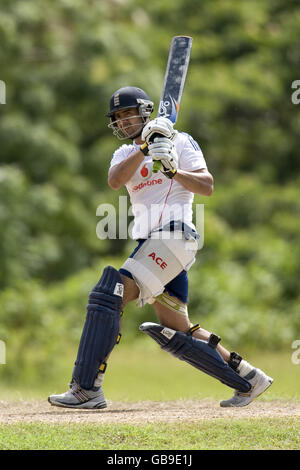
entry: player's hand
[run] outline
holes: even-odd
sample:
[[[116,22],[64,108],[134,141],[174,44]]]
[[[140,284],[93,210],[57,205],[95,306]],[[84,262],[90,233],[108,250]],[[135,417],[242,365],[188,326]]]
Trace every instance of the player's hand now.
[[[152,157],[153,161],[160,161],[161,165],[160,169],[167,177],[172,178],[176,174],[178,167],[178,155],[173,141],[167,138],[163,137],[156,137],[153,143],[148,144],[148,154]]]
[[[141,136],[143,141],[147,142],[148,144],[152,141],[155,134],[158,134],[169,139],[173,139],[177,132],[173,128],[173,123],[168,119],[164,117],[159,117],[150,121],[144,128]]]

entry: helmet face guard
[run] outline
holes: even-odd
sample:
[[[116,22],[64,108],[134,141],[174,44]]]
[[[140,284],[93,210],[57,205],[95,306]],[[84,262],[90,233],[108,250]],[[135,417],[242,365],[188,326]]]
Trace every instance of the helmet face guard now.
[[[133,87],[125,87],[116,91],[112,96],[110,102],[110,110],[105,116],[110,118],[110,123],[108,127],[113,130],[113,134],[117,136],[120,140],[129,139],[134,139],[140,135],[148,117],[150,116],[153,111],[153,103],[145,92],[139,88]],[[127,118],[115,120],[115,112],[132,108],[137,108],[137,114],[129,118],[140,118],[140,123],[131,124],[125,127],[119,128],[118,122],[127,120]]]

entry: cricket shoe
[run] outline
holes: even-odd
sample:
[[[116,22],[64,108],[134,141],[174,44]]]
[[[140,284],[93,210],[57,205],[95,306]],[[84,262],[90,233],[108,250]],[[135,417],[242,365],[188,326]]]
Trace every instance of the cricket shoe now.
[[[220,404],[221,407],[241,407],[246,406],[252,402],[253,400],[264,392],[270,387],[273,382],[273,379],[265,374],[264,372],[259,369],[252,369],[244,378],[251,384],[251,388],[248,393],[243,393],[237,390],[235,390],[233,397],[227,400],[221,401]]]
[[[98,391],[95,391],[82,389],[75,381],[71,386],[70,390],[62,394],[56,395],[50,395],[48,398],[48,402],[52,405],[62,407],[81,409],[102,409],[107,407],[107,406],[101,386]]]

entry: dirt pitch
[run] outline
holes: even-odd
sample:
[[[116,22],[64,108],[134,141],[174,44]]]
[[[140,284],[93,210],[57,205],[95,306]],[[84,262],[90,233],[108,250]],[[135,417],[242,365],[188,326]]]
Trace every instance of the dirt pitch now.
[[[196,422],[201,420],[220,419],[263,418],[300,417],[300,402],[278,400],[274,401],[257,401],[244,408],[220,408],[218,401],[203,399],[205,400],[181,400],[170,402],[160,402],[142,401],[134,403],[126,402],[108,402],[108,408],[101,410],[78,410],[61,408],[52,406],[46,401],[26,401],[10,402],[0,401],[0,424],[29,423],[36,422],[54,424],[83,423],[88,424],[94,423],[101,424],[112,424],[116,423],[127,424],[173,423]]]

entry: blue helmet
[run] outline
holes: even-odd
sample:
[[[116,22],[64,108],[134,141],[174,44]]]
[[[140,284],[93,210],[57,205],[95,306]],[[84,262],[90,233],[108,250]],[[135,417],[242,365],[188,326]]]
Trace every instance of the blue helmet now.
[[[128,108],[137,108],[139,113],[141,117],[146,117],[150,116],[153,111],[153,107],[154,105],[147,94],[141,89],[136,87],[129,86],[118,89],[114,92],[110,100],[110,110],[105,116],[111,118],[112,122],[114,119],[114,113],[120,110]]]
[[[153,111],[153,103],[145,92],[140,88],[128,86],[121,88],[114,92],[110,100],[110,111],[105,115],[111,119],[108,127],[113,130],[113,134],[121,140],[126,139],[134,139],[141,135],[143,129],[149,117]],[[140,125],[135,124],[127,126],[127,132],[119,128],[118,124],[115,118],[115,113],[118,111],[129,108],[136,108],[139,116],[141,117],[141,121]]]

